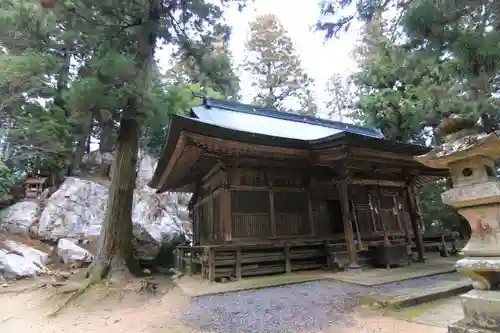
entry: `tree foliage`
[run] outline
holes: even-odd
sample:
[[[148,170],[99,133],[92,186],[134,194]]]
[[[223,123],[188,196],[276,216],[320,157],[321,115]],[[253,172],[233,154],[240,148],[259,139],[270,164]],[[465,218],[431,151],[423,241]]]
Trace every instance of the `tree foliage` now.
[[[323,3],[321,10],[323,14],[330,14],[329,19],[324,19],[316,26],[330,37],[335,36],[349,28],[350,24],[355,21],[361,22],[363,26],[362,37],[355,51],[355,56],[360,69],[351,76],[357,88],[358,102],[355,108],[354,116],[359,122],[380,128],[389,140],[427,144],[438,144],[440,139],[434,132],[441,120],[454,114],[473,119],[487,132],[497,129],[500,123],[498,87],[500,32],[498,28],[500,9],[495,1],[479,1],[459,2],[448,0],[438,2],[427,0],[410,1],[392,0],[387,1],[370,0],[330,1]],[[450,226],[451,221],[459,226],[464,220],[453,210],[443,206],[437,195],[444,190],[442,184],[431,184],[421,190],[422,207],[426,216],[426,223],[430,225],[439,220],[441,224]],[[395,17],[388,17],[387,12],[393,13]],[[354,12],[348,10],[354,6]]]
[[[7,197],[10,193],[11,189],[15,182],[15,179],[11,168],[4,163],[5,162],[0,161],[0,200],[2,200]]]
[[[390,137],[400,141],[418,140],[436,127],[442,118],[453,114],[457,114],[480,121],[486,131],[491,131],[498,127],[499,122],[497,93],[498,89],[497,75],[500,63],[498,19],[500,11],[495,1],[458,2],[450,0],[436,2],[428,0],[410,1],[395,0],[345,1],[326,1],[321,8],[323,13],[331,14],[331,19],[321,21],[317,26],[330,37],[349,27],[350,22],[357,19],[364,23],[363,37],[357,51],[361,70],[353,76],[360,90],[359,118],[378,126]],[[355,14],[347,13],[346,8],[355,5]],[[392,19],[382,14],[391,10],[395,15]]]
[[[215,31],[213,35],[203,41],[191,45],[188,52],[182,52],[182,49],[176,49],[172,56],[172,66],[167,72],[168,79],[171,83],[188,84],[199,84],[204,88],[211,89],[231,99],[237,99],[239,92],[239,80],[233,68],[232,55],[228,47],[228,40],[230,36],[230,32],[227,27],[218,27],[218,31]]]
[[[245,1],[191,1],[175,2],[158,0],[110,1],[99,2],[88,0],[42,0],[41,5],[21,0],[6,0],[0,4],[0,44],[2,48],[0,72],[0,106],[2,125],[10,148],[7,154],[9,164],[23,171],[79,174],[82,156],[89,151],[92,139],[97,139],[101,153],[114,153],[114,160],[107,208],[101,234],[101,245],[89,272],[92,279],[100,279],[111,271],[134,271],[136,266],[132,257],[131,244],[132,231],[131,214],[137,154],[141,146],[157,156],[165,141],[170,116],[174,113],[183,113],[196,101],[191,92],[201,92],[221,98],[238,95],[238,86],[226,45],[229,30],[222,20],[223,8],[231,2],[242,6]],[[179,76],[163,77],[155,62],[155,51],[160,44],[174,46]]]
[[[290,110],[290,105],[297,105],[293,108],[297,109],[302,105],[307,105],[307,100],[311,98],[311,90],[313,86],[313,81],[307,74],[303,67],[292,40],[278,18],[273,14],[266,14],[257,17],[250,25],[250,36],[246,46],[247,54],[243,67],[254,79],[252,84],[257,93],[254,97],[254,102],[259,105],[284,111]]]
[[[345,116],[350,117],[352,114],[356,96],[351,89],[352,89],[350,82],[342,78],[338,73],[334,73],[328,80],[326,87],[327,99],[325,105],[327,111],[328,109],[328,117],[331,119],[337,118],[339,121],[343,121]]]
[[[160,89],[160,86],[156,87],[156,99],[152,101],[157,104],[149,110],[156,113],[152,116],[147,118],[143,140],[143,147],[153,156],[158,157],[162,154],[162,149],[167,139],[170,115],[175,114],[186,115],[190,108],[201,104],[201,98],[196,96],[202,94],[214,98],[224,99],[225,96],[209,88],[204,89],[200,84],[178,84]]]

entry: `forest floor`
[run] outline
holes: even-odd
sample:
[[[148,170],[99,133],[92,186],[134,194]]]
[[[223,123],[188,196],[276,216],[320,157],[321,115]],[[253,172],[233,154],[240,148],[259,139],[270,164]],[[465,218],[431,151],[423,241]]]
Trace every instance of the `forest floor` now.
[[[306,286],[306,290],[297,286],[295,291],[278,287],[261,290],[260,294],[241,296],[221,295],[216,298],[201,298],[190,299],[182,294],[172,281],[166,278],[155,279],[156,291],[140,291],[141,280],[119,288],[101,285],[91,288],[79,298],[63,309],[55,316],[49,315],[68,295],[52,287],[34,290],[43,280],[29,280],[16,282],[0,290],[0,303],[2,307],[0,314],[0,332],[5,333],[29,332],[44,333],[65,332],[80,333],[102,332],[103,327],[114,332],[137,333],[141,332],[154,333],[181,333],[226,332],[226,329],[232,332],[282,332],[327,333],[412,332],[443,333],[447,331],[445,327],[429,326],[371,312],[352,307],[343,311],[336,309],[325,309],[325,299],[319,301],[319,306],[303,305],[326,313],[331,323],[318,328],[314,317],[311,326],[290,327],[296,320],[311,315],[304,308],[297,305],[298,300],[288,300],[280,303],[280,297],[290,297],[289,292],[309,295],[305,298],[310,298],[318,292],[317,288],[323,288],[322,283]],[[232,302],[236,299],[242,299],[247,304],[244,298],[256,297],[254,306],[258,306],[263,293],[266,293],[268,308],[253,314],[233,313],[238,321],[231,320],[231,313],[219,317],[216,312],[226,311],[224,302]],[[214,322],[225,317],[230,323],[222,323],[215,326],[209,323],[204,327],[201,323],[211,317]],[[289,327],[280,324],[269,327],[269,321],[274,322],[283,320]],[[345,287],[330,287],[332,289],[345,291]],[[229,311],[238,311],[233,303]],[[320,314],[318,320],[324,320],[324,314]],[[348,293],[347,297],[357,297]],[[205,307],[200,307],[200,303],[205,303]],[[286,316],[292,314],[292,319]],[[193,325],[193,320],[199,323]]]

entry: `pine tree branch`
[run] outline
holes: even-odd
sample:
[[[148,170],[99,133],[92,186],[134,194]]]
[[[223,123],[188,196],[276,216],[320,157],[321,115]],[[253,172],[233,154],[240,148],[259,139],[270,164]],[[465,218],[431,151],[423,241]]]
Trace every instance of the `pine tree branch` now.
[[[74,14],[89,24],[92,24],[106,27],[115,28],[120,28],[121,30],[122,31],[128,28],[134,27],[142,24],[142,18],[139,17],[135,18],[133,22],[125,24],[111,24],[100,21],[94,20],[87,17],[78,12],[74,6],[64,5],[66,4],[62,3],[62,6],[69,12]],[[112,13],[112,14],[115,18],[119,20],[123,20],[123,17],[118,17],[116,14]]]

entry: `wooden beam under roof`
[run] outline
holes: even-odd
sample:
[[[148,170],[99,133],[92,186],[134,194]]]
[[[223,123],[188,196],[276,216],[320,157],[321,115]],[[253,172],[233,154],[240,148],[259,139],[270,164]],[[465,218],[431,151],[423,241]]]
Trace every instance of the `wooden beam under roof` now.
[[[204,148],[208,153],[222,154],[228,156],[238,156],[242,155],[247,156],[254,156],[261,157],[268,156],[278,158],[285,158],[295,156],[305,158],[309,158],[309,150],[303,149],[269,146],[265,145],[242,143],[241,142],[228,140],[191,133],[187,134],[187,135],[192,142],[197,146]]]

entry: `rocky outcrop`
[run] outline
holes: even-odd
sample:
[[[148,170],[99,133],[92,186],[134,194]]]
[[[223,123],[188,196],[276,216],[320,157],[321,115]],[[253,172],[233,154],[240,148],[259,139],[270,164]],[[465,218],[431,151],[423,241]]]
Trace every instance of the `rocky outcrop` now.
[[[101,185],[90,181],[69,177],[61,186],[48,200],[40,218],[37,231],[38,236],[45,239],[56,241],[61,238],[82,239],[99,235],[106,208],[108,189]],[[173,245],[185,241],[186,234],[173,206],[177,203],[172,194],[164,194],[160,195],[147,191],[134,191],[134,204],[132,214],[135,250],[137,258],[143,260],[152,260],[160,251],[163,246]]]
[[[136,189],[140,190],[141,189],[147,187],[147,185],[152,178],[158,161],[153,157],[145,152],[144,150],[139,150],[137,158],[136,175]],[[104,165],[110,166],[112,162],[113,158],[113,153],[102,153],[97,150],[84,155],[82,159],[82,163],[88,171],[96,171]],[[113,176],[110,172],[109,177]]]
[[[0,276],[8,280],[34,276],[50,272],[45,266],[48,259],[48,254],[28,246],[9,240],[2,240],[0,243]]]
[[[158,161],[150,155],[145,154],[141,151],[139,155],[137,166],[136,181],[136,189],[140,190],[145,188],[148,190],[147,184],[151,181]]]
[[[107,180],[97,184],[98,178],[94,181],[70,177],[48,198],[43,199],[43,205],[38,201],[22,201],[0,211],[0,230],[11,234],[28,235],[44,240],[49,240],[57,243],[56,251],[61,261],[68,265],[90,262],[94,251],[106,210],[108,191]],[[149,261],[164,257],[165,251],[170,251],[177,244],[191,239],[191,224],[188,218],[187,206],[190,198],[190,194],[167,193],[157,194],[155,190],[147,186],[154,173],[157,161],[149,155],[139,153],[136,186],[132,215],[133,225],[133,237],[134,254],[137,259]],[[7,278],[15,278],[33,275],[44,271],[43,260],[33,261],[25,256],[0,247],[0,278],[4,270]],[[92,152],[84,157],[83,162],[89,171],[111,161],[111,155]],[[80,241],[89,241],[90,238],[92,244],[82,245]],[[27,254],[27,246],[20,245]],[[36,254],[40,251],[32,249]]]
[[[78,239],[90,235],[94,236],[99,234],[101,224],[105,207],[105,199],[107,195],[107,188],[96,183],[71,177],[67,179],[53,195],[47,200],[45,208],[41,215],[36,233],[40,237],[44,239],[56,241],[61,238],[73,238]]]
[[[82,159],[82,164],[88,172],[96,172],[102,175],[103,171],[102,168],[108,168],[111,166],[113,158],[113,153],[102,153],[98,150],[90,152],[84,155]]]
[[[4,231],[13,234],[22,234],[26,235],[29,233],[31,226],[35,223],[38,218],[40,214],[41,207],[39,201],[21,201],[0,211],[0,228]]]
[[[60,260],[66,265],[79,264],[88,264],[92,262],[94,256],[87,250],[81,247],[77,244],[77,240],[63,238],[58,241],[57,246],[57,255]]]

